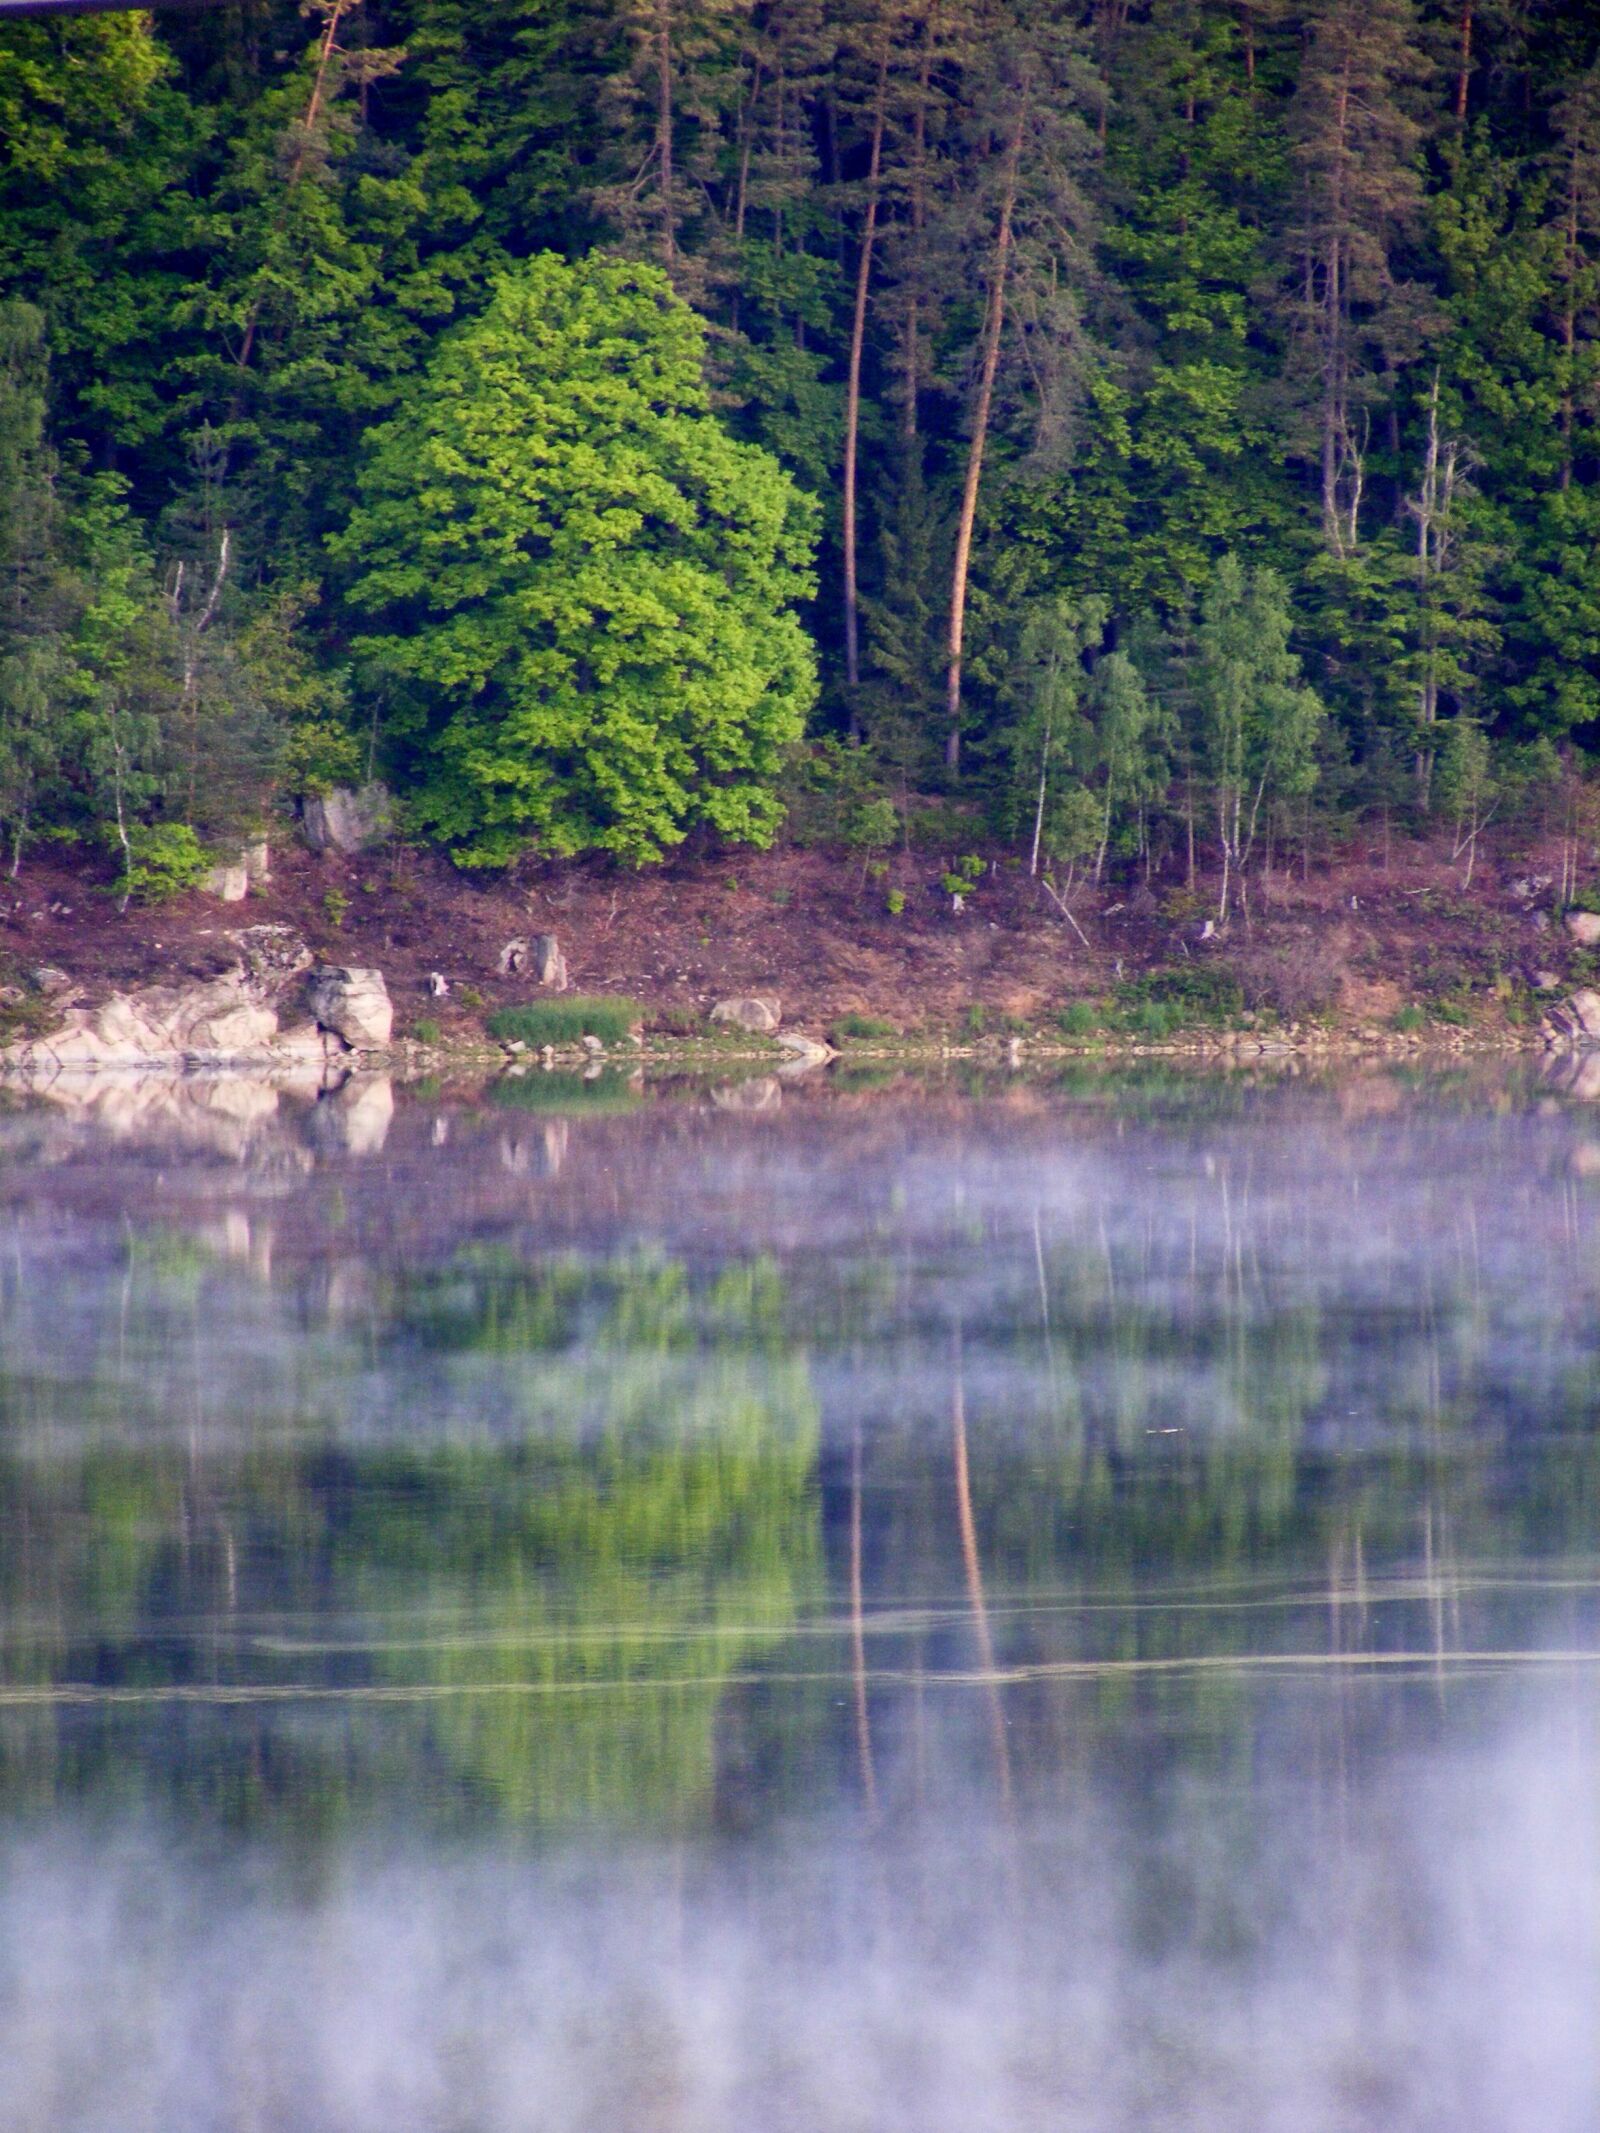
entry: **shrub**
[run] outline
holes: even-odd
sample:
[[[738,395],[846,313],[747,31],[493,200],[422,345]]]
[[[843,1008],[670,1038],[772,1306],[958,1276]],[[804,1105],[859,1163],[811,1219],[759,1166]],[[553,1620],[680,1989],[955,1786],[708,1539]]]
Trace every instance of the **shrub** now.
[[[1345,965],[1337,949],[1327,941],[1306,938],[1249,948],[1235,958],[1232,967],[1249,1008],[1267,1010],[1288,1021],[1323,1014],[1338,1002]]]
[[[112,885],[112,893],[122,898],[155,903],[200,884],[212,865],[194,830],[188,824],[168,823],[155,825],[135,825],[128,830],[122,869]]]
[[[414,1024],[413,1035],[416,1041],[422,1044],[431,1046],[439,1043],[442,1035],[441,1025],[436,1019],[423,1017]]]
[[[575,995],[500,1009],[490,1016],[487,1025],[489,1035],[502,1042],[520,1041],[532,1046],[575,1042],[586,1036],[594,1036],[608,1044],[622,1043],[649,1012],[642,1003],[623,997],[591,997]]]
[[[886,1019],[858,1012],[850,1012],[839,1017],[832,1027],[835,1038],[863,1040],[886,1039],[895,1037],[898,1033],[895,1025]]]
[[[885,901],[887,914],[892,917],[899,917],[904,913],[906,902],[905,891],[893,887],[887,893]]]
[[[1237,1018],[1244,1010],[1244,992],[1236,972],[1224,965],[1194,962],[1156,970],[1118,987],[1117,1001],[1145,1034],[1166,1034],[1181,1026],[1223,1023]]]
[[[1104,1026],[1104,1011],[1097,1003],[1087,1000],[1073,1000],[1058,1015],[1058,1027],[1063,1035],[1073,1040],[1092,1037],[1100,1033]]]

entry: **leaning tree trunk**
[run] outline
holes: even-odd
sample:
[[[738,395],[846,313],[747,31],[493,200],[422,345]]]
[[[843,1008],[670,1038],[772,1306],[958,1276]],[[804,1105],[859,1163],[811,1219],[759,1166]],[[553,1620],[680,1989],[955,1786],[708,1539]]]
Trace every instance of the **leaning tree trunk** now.
[[[846,677],[850,694],[849,721],[851,737],[859,737],[859,712],[856,698],[860,680],[857,551],[857,486],[862,367],[868,302],[878,211],[878,195],[887,93],[887,52],[880,59],[868,171],[868,192],[858,265],[848,367],[843,464],[843,550]]]
[[[1005,316],[1013,215],[1015,211],[1025,106],[1020,104],[1008,146],[983,336],[978,385],[954,552],[948,632],[946,767],[953,775],[960,767],[962,679],[965,611],[973,533]]]

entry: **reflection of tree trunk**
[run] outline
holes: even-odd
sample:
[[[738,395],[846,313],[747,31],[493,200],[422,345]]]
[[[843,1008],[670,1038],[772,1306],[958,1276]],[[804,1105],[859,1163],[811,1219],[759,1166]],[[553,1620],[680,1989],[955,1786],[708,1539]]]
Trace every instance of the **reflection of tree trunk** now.
[[[988,1618],[971,1496],[959,1331],[955,1343],[952,1395],[952,1422],[957,1510],[966,1583],[981,1671],[985,1682],[1000,1793],[1003,1804],[1011,1805],[1012,1785],[1009,1746]]]
[[[862,1521],[862,1452],[859,1422],[854,1432],[852,1444],[850,1516],[850,1598],[855,1717],[858,1752],[863,1793],[869,1809],[876,1810],[877,1792],[867,1693],[864,1632]]]

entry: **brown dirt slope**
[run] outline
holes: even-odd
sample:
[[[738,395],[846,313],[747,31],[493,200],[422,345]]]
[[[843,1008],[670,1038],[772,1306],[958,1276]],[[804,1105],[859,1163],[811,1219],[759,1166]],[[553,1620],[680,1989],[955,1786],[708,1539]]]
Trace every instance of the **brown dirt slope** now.
[[[1224,968],[1242,983],[1247,1004],[1291,1019],[1317,1012],[1345,1023],[1382,1020],[1413,999],[1492,1020],[1524,1017],[1537,979],[1588,976],[1587,966],[1551,911],[1550,866],[1536,850],[1480,863],[1470,896],[1443,849],[1397,845],[1388,859],[1355,851],[1310,874],[1256,882],[1250,915],[1237,914],[1222,937],[1205,938],[1206,899],[1158,883],[1076,893],[1071,923],[1012,857],[997,855],[959,914],[940,883],[949,861],[933,854],[896,857],[886,876],[867,876],[859,861],[795,847],[684,858],[640,873],[592,863],[530,868],[516,879],[464,877],[439,855],[400,848],[354,858],[314,855],[280,842],[270,886],[231,906],[195,891],[157,907],[116,911],[101,863],[30,857],[16,882],[0,882],[0,963],[13,974],[47,963],[65,969],[89,997],[127,983],[213,974],[233,960],[229,935],[243,925],[280,922],[297,928],[321,957],[382,968],[395,1001],[397,1035],[430,1018],[463,1035],[492,1007],[531,996],[531,979],[499,977],[498,952],[510,937],[553,931],[563,943],[575,990],[635,994],[684,1028],[717,998],[750,990],[781,993],[786,1020],[819,1028],[854,1010],[930,1035],[963,1027],[970,1009],[1045,1026],[1073,999],[1102,997],[1156,967]],[[451,981],[442,1006],[426,995],[430,971]]]

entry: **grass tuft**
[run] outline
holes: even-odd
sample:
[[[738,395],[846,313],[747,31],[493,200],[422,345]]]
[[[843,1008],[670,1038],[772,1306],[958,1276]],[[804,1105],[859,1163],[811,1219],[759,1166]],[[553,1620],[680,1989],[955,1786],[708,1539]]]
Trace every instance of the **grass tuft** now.
[[[495,1040],[537,1046],[572,1043],[590,1034],[608,1045],[624,1042],[649,1013],[643,1003],[624,997],[594,997],[574,995],[500,1009],[488,1018],[487,1031]]]

